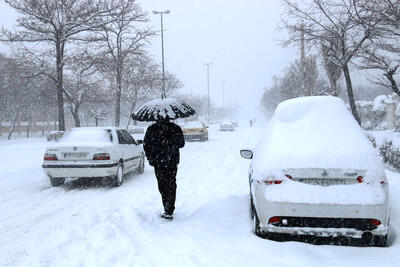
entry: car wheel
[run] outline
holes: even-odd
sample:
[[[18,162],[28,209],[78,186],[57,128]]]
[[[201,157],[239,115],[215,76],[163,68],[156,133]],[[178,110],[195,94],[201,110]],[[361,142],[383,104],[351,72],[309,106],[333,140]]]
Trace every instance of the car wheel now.
[[[120,186],[123,182],[124,175],[124,171],[123,164],[121,163],[119,163],[117,170],[117,172],[114,178],[113,179],[113,185],[116,187]]]
[[[260,222],[257,214],[254,210],[253,212],[254,216],[253,215],[253,220],[254,232],[257,236],[262,237],[262,231],[261,233]]]
[[[388,235],[384,235],[386,236],[374,236],[373,242],[372,245],[376,247],[386,247],[387,245],[387,241]]]
[[[50,182],[53,187],[59,186],[63,184],[64,184],[65,180],[65,178],[50,178]]]
[[[145,159],[143,153],[140,158],[140,162],[138,168],[137,167],[137,172],[141,174],[144,173],[145,163]]]
[[[253,201],[251,195],[250,196],[250,200],[249,211],[250,217],[253,221],[254,217],[254,208]]]

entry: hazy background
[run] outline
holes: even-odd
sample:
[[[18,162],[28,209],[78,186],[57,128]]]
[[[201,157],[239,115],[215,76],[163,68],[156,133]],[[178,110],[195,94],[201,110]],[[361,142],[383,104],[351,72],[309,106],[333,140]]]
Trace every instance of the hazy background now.
[[[165,66],[166,70],[175,73],[184,84],[183,92],[203,95],[207,95],[207,80],[205,62],[213,62],[210,71],[210,99],[216,106],[222,106],[222,85],[221,80],[226,80],[225,87],[225,106],[237,104],[240,108],[243,119],[259,116],[259,103],[264,87],[268,87],[274,74],[279,74],[284,67],[297,56],[297,51],[293,48],[281,48],[277,40],[281,37],[276,29],[280,20],[281,9],[279,0],[271,0],[265,1],[251,0],[140,0],[142,8],[150,13],[151,23],[156,31],[160,30],[160,16],[151,14],[151,10],[171,10],[170,14],[164,16]],[[16,12],[0,0],[0,24],[6,27],[12,27],[15,23],[17,16]],[[160,36],[155,36],[149,48],[150,54],[154,56],[157,61],[161,62],[161,41]],[[4,44],[0,44],[0,52],[10,51]]]

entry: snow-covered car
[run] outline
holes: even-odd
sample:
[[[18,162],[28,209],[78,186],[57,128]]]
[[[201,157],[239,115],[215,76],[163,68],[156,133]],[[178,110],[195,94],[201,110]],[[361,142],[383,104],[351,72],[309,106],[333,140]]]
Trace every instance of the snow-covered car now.
[[[208,139],[208,132],[207,128],[202,121],[188,121],[182,126],[182,130],[184,135],[185,140],[190,141],[207,141]]]
[[[383,167],[371,143],[347,109],[343,101],[335,97],[319,96],[293,99],[282,102],[277,108],[268,126],[266,134],[254,150],[241,150],[242,157],[252,159],[249,171],[250,195],[250,205],[253,218],[255,234],[277,240],[321,240],[341,244],[353,243],[363,245],[385,246],[387,241],[389,221],[388,192],[388,184]]]
[[[220,131],[234,131],[235,128],[232,122],[228,121],[223,121],[220,125]]]
[[[52,186],[59,186],[63,184],[66,178],[82,178],[109,177],[112,179],[113,185],[118,186],[122,184],[125,174],[135,171],[143,174],[145,158],[141,140],[135,141],[133,137],[124,129],[113,127],[83,127],[81,128],[74,128],[67,132],[60,141],[51,145],[46,149],[42,166],[49,178]]]

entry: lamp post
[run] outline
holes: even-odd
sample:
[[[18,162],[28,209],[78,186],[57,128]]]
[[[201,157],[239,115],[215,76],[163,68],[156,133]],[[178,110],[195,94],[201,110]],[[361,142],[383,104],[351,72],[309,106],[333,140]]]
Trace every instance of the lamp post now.
[[[208,63],[203,63],[207,68],[207,121],[209,121],[210,111],[210,102],[209,85],[209,67],[213,64],[210,62]]]
[[[226,80],[221,80],[222,86],[222,109],[224,113],[224,89]]]
[[[161,11],[157,11],[153,10],[153,14],[158,15],[159,13],[161,20],[161,35],[162,53],[162,93],[161,97],[162,99],[166,97],[165,86],[165,78],[164,61],[164,48],[163,33],[164,29],[163,28],[163,14],[169,14],[170,12],[170,10]]]

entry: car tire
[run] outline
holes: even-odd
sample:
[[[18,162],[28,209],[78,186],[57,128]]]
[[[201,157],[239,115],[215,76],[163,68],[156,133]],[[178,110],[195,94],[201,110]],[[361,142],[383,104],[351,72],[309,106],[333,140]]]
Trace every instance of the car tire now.
[[[117,171],[116,175],[112,178],[112,182],[114,187],[120,187],[118,186],[122,185],[124,177],[124,168],[122,163],[119,163],[117,170]]]
[[[253,222],[255,236],[256,235],[259,237],[263,237],[260,226],[260,222],[257,214],[254,211],[254,217]]]
[[[256,236],[263,238],[264,236],[264,234],[261,229],[260,225],[260,221],[258,217],[258,216],[253,204],[252,212],[253,210],[253,229]]]
[[[387,243],[388,235],[383,235],[385,236],[374,236],[373,242],[372,245],[376,247],[386,247],[387,245]]]
[[[145,163],[145,158],[143,154],[142,154],[140,158],[139,166],[137,168],[137,170],[136,168],[137,173],[141,174],[144,173]]]
[[[62,186],[60,185],[64,184],[65,180],[65,178],[50,178],[50,182],[53,187]]]
[[[250,219],[252,219],[253,221],[254,217],[254,208],[253,201],[251,195],[250,196],[250,202],[249,209]]]

